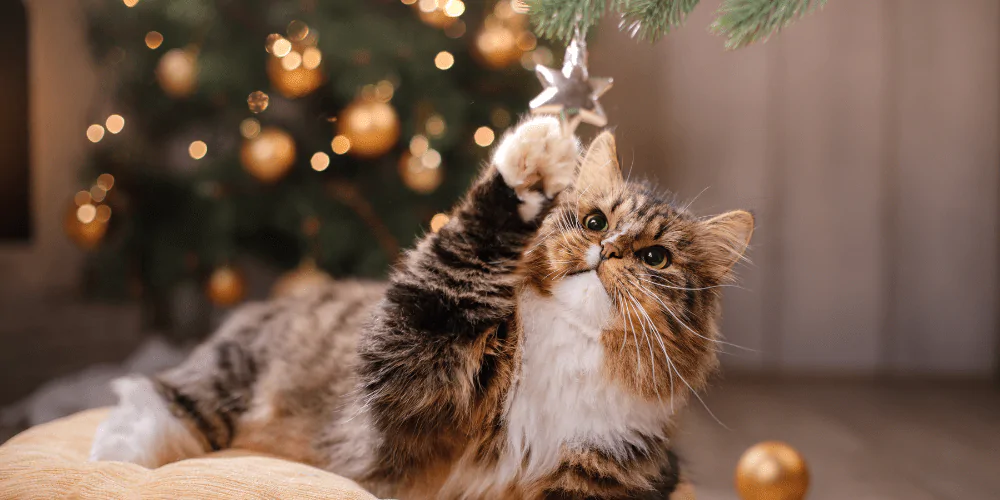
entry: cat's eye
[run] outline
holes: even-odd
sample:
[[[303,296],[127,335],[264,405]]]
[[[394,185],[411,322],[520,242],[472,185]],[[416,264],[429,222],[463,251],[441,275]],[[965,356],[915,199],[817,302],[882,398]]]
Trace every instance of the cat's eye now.
[[[662,269],[670,265],[671,261],[669,251],[662,246],[652,246],[641,249],[636,253],[637,257],[641,259],[644,264],[655,269]]]
[[[584,226],[589,230],[602,232],[608,230],[608,222],[605,216],[599,213],[595,213],[587,216],[584,220]]]

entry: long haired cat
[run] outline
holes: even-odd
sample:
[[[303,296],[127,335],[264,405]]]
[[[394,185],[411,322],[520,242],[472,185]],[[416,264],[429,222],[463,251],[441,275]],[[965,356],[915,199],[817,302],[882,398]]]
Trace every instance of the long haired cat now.
[[[720,289],[748,245],[754,220],[748,212],[736,211],[702,220],[669,203],[649,185],[623,180],[611,133],[600,134],[581,161],[575,139],[565,136],[555,118],[534,118],[523,123],[502,141],[488,166],[438,233],[426,235],[405,257],[386,284],[344,280],[308,296],[244,306],[180,366],[151,379],[133,378],[116,381],[120,402],[97,432],[90,457],[94,460],[123,460],[150,467],[228,447],[253,449],[309,463],[353,479],[380,496],[408,499],[495,498],[668,498],[682,480],[677,459],[670,444],[676,414],[716,367]]]

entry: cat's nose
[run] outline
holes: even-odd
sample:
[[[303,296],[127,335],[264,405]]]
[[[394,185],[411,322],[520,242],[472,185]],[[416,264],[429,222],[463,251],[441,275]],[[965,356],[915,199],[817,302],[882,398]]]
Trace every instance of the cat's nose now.
[[[622,258],[622,250],[615,242],[611,241],[606,241],[602,243],[602,249],[601,254],[602,260],[613,258]]]

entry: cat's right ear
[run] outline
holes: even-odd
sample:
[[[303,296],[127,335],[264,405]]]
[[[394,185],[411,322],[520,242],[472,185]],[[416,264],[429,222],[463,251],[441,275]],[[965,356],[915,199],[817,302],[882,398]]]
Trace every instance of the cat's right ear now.
[[[576,190],[581,193],[589,189],[593,190],[612,188],[621,184],[623,180],[616,150],[615,138],[611,132],[604,131],[593,140],[586,153],[580,167],[580,172],[576,184]]]

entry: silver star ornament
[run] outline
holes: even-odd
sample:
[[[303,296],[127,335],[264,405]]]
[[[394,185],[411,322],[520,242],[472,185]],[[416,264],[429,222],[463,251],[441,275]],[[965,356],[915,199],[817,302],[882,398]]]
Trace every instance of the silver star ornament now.
[[[613,78],[590,78],[587,64],[587,51],[585,39],[578,34],[571,41],[567,47],[561,71],[540,65],[536,66],[535,71],[544,88],[540,94],[530,101],[529,105],[533,114],[550,114],[560,116],[571,133],[579,123],[584,122],[601,128],[607,124],[607,117],[598,99],[612,87]]]

